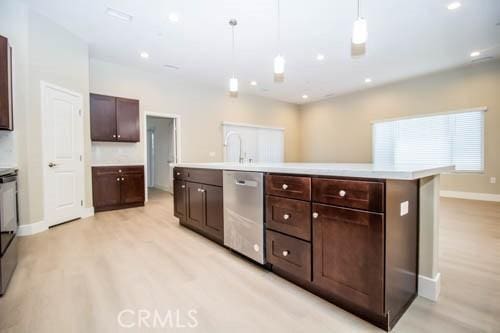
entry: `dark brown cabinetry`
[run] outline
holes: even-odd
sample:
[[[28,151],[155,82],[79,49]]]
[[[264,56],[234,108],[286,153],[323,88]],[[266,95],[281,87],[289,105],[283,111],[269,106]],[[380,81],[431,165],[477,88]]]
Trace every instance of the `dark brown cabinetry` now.
[[[111,166],[107,167],[93,167],[92,171],[93,195],[94,211],[102,211],[132,207],[143,206],[145,197],[144,168],[141,166],[123,166],[119,167]]]
[[[91,135],[92,141],[125,142],[140,142],[139,101],[130,99],[94,94],[90,94],[90,107]]]
[[[181,224],[206,236],[219,243],[223,244],[223,203],[222,180],[222,171],[218,170],[188,169],[180,168],[174,168],[174,215],[179,218]]]
[[[12,81],[12,51],[7,38],[0,36],[0,130],[6,130],[13,131],[13,104]]]

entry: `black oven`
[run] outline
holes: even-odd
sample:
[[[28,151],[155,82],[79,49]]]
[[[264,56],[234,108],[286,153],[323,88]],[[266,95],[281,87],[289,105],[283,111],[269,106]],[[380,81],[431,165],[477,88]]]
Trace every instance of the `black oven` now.
[[[8,283],[12,275],[17,264],[17,253],[16,236],[18,225],[17,183],[17,173],[13,170],[0,170],[0,251],[0,295],[4,294]]]

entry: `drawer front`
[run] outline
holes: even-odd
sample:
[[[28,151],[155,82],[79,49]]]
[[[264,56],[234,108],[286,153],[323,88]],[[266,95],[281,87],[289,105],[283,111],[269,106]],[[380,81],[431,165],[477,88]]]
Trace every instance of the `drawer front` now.
[[[356,180],[348,180],[321,178],[313,178],[312,182],[313,194],[313,201],[316,202],[358,209],[380,212],[384,212],[384,183],[380,182],[376,182]]]
[[[118,168],[118,172],[123,174],[125,175],[140,174],[144,174],[144,166],[123,166],[125,167],[120,167]]]
[[[192,182],[211,185],[218,186],[222,186],[223,183],[222,170],[201,169],[193,168],[174,168],[174,178],[180,180],[186,180]]]
[[[292,176],[272,175],[267,175],[265,178],[265,186],[266,194],[274,195],[284,197],[301,200],[310,201],[311,199],[311,178],[307,177]]]
[[[272,231],[268,230],[266,232],[266,242],[267,250],[266,257],[268,262],[280,269],[305,281],[311,281],[311,247],[310,243]]]
[[[310,202],[284,198],[268,195],[266,198],[266,220],[267,228],[277,231],[299,238],[310,241],[311,237],[311,206]]]

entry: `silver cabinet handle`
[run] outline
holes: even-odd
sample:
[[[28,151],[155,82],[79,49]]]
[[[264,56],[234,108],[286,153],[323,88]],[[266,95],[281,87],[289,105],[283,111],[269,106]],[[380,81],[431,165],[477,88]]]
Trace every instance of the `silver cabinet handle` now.
[[[52,162],[49,162],[48,165],[51,169],[52,168],[56,166],[57,166],[57,164]]]
[[[198,188],[198,191],[201,192],[205,192],[205,190],[200,188]]]
[[[288,186],[287,184],[283,184],[282,187],[283,190],[285,190],[289,187]]]
[[[314,213],[312,215],[314,219],[317,219],[319,216],[320,215],[316,212],[312,212]]]
[[[339,193],[340,198],[341,197],[345,197],[346,195],[346,191],[344,190],[340,190]]]
[[[290,215],[288,214],[284,214],[283,217],[284,220],[288,220],[290,217]]]
[[[283,256],[285,257],[289,255],[289,251],[288,250],[284,250],[282,253]]]

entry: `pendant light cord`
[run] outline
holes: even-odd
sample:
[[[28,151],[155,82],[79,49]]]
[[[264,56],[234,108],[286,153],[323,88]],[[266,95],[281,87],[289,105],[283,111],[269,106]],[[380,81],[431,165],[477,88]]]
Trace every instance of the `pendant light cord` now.
[[[277,0],[277,11],[278,9],[277,17],[278,25],[277,23],[277,28],[278,46],[278,52],[280,51],[281,47],[281,36],[280,29],[281,25],[280,8],[280,0]]]
[[[235,76],[235,38],[234,25],[232,25],[232,59],[233,75],[233,79]]]
[[[359,20],[360,16],[360,0],[357,0],[357,17]]]

